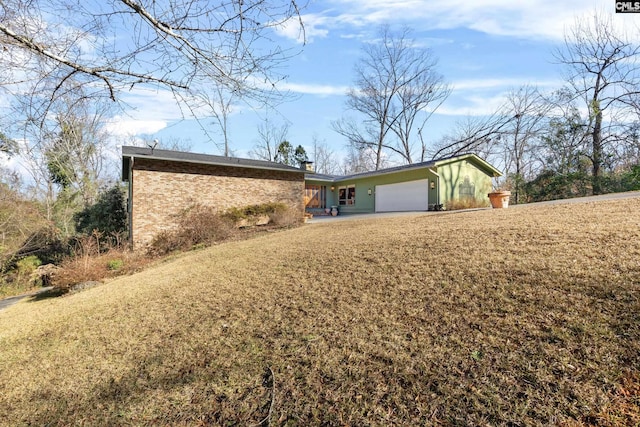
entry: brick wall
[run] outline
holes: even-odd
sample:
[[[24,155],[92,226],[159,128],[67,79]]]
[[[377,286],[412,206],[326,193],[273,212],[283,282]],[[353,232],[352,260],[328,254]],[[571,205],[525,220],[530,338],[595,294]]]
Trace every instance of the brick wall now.
[[[292,172],[219,166],[135,158],[133,174],[132,217],[132,239],[134,247],[140,247],[147,243],[160,231],[169,230],[175,226],[175,217],[185,208],[196,203],[213,207],[217,210],[223,211],[229,208],[272,202],[282,202],[299,211],[302,218],[304,210],[304,174]]]

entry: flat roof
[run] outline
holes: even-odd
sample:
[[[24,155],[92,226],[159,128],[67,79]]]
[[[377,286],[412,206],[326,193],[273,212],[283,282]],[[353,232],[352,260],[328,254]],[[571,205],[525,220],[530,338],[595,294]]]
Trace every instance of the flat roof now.
[[[308,171],[304,169],[275,162],[261,160],[232,157],[177,151],[169,150],[155,149],[148,147],[122,146],[123,170],[122,180],[127,180],[128,165],[131,158],[141,158],[153,160],[159,160],[202,164],[268,170],[284,171],[303,174]]]

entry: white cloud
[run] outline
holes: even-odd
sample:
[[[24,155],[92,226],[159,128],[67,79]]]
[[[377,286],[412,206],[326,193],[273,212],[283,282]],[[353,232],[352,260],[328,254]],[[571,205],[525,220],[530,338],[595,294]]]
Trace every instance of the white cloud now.
[[[337,86],[316,84],[292,83],[286,82],[278,85],[279,89],[290,91],[294,93],[324,96],[343,95],[347,92],[348,88],[347,86]]]
[[[504,93],[490,97],[480,96],[468,96],[461,100],[456,100],[456,103],[446,102],[441,106],[435,112],[440,115],[457,116],[481,116],[490,115],[499,110],[506,100]]]
[[[132,136],[142,134],[153,134],[167,127],[168,123],[166,121],[158,120],[143,120],[128,118],[121,116],[115,116],[107,123],[106,127],[109,133],[115,136]]]
[[[275,30],[281,35],[288,38],[294,40],[299,43],[310,42],[317,37],[322,38],[327,36],[329,32],[329,29],[319,27],[329,25],[331,18],[320,14],[304,14],[302,18],[304,25],[304,32],[300,27],[299,22],[294,20],[290,20]]]
[[[507,78],[470,79],[454,81],[452,85],[454,88],[451,95],[443,105],[438,108],[437,114],[456,116],[477,116],[488,115],[496,112],[506,102],[508,93],[512,90],[516,89],[524,85],[536,85],[541,91],[557,89],[561,87],[563,83],[561,80],[538,80],[534,78],[520,77],[511,77]]]
[[[332,30],[346,26],[366,27],[383,23],[405,23],[423,30],[467,28],[494,35],[557,40],[562,38],[566,27],[573,24],[576,15],[588,14],[596,10],[613,11],[613,4],[604,0],[585,2],[581,0],[568,0],[560,3],[555,0],[538,0],[522,2],[516,2],[512,0],[479,0],[471,2],[466,0],[333,0],[321,3],[325,9],[302,17],[309,20],[311,27],[315,32]]]
[[[534,77],[510,77],[508,78],[469,79],[460,80],[452,82],[452,84],[454,91],[489,89],[519,87],[525,85],[534,85],[540,88],[552,88],[561,87],[563,83],[561,80],[539,80]]]
[[[143,134],[153,134],[167,127],[169,123],[183,119],[184,115],[182,110],[170,91],[166,90],[153,91],[137,88],[122,97],[124,102],[128,107],[126,111],[126,115],[118,115],[109,120],[106,126],[108,131],[115,136],[133,136]]]

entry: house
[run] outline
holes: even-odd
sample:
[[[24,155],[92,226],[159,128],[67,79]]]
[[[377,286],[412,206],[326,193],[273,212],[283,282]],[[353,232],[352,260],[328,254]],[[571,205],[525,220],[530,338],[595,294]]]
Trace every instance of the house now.
[[[273,202],[281,202],[300,212],[302,218],[304,211],[304,182],[305,170],[273,162],[138,147],[124,146],[122,150],[122,180],[128,182],[129,200],[128,208],[130,240],[134,247],[145,246],[159,232],[172,229],[176,223],[176,217],[186,208],[195,204],[211,206],[220,211],[230,208]]]
[[[129,192],[128,204],[130,240],[135,248],[149,243],[157,233],[175,228],[176,219],[184,209],[197,204],[210,206],[221,212],[230,208],[281,201],[303,216],[305,209],[309,212],[322,212],[336,205],[342,214],[399,211],[428,211],[454,200],[469,198],[485,200],[492,187],[491,179],[501,175],[500,171],[474,154],[468,154],[347,176],[334,176],[317,174],[307,170],[308,164],[298,168],[274,162],[127,146],[122,148],[122,180],[128,182]]]
[[[341,213],[365,213],[399,211],[422,211],[433,210],[454,200],[467,199],[485,200],[492,187],[492,178],[502,176],[501,172],[475,154],[466,154],[456,156],[346,176],[335,176],[319,174],[307,174],[305,181],[305,206],[307,211],[312,213],[322,211],[336,205]]]

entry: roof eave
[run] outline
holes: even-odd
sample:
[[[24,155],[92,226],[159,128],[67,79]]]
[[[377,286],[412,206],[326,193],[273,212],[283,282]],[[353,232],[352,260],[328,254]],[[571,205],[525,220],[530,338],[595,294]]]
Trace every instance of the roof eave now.
[[[217,161],[205,160],[187,159],[173,158],[162,156],[157,156],[140,153],[128,154],[122,153],[123,161],[123,166],[126,158],[134,158],[151,160],[162,161],[208,165],[230,167],[236,167],[249,169],[266,170],[270,170],[284,172],[300,173],[304,174],[308,171],[302,169],[283,165],[283,167],[275,167],[267,165],[257,165],[245,164],[238,161],[237,163],[231,162]]]
[[[366,172],[358,174],[336,177],[333,182],[350,180],[364,178],[387,175],[391,174],[402,173],[408,171],[416,170],[421,169],[427,169],[431,170],[435,163],[431,161],[410,165],[406,165],[401,167],[381,170],[377,171]]]
[[[464,160],[470,161],[475,164],[487,174],[493,177],[499,177],[504,174],[499,170],[475,154],[465,154],[463,155],[457,156],[435,162],[436,167],[439,166]]]

